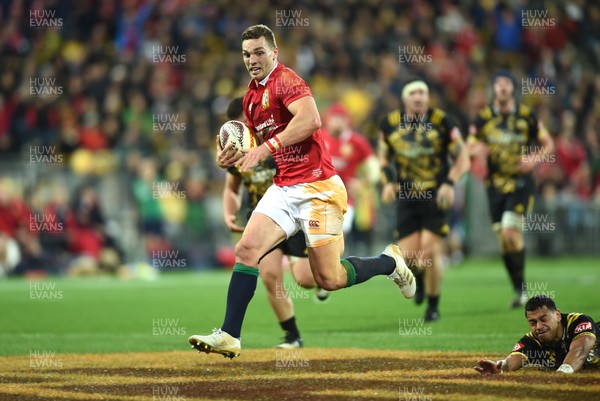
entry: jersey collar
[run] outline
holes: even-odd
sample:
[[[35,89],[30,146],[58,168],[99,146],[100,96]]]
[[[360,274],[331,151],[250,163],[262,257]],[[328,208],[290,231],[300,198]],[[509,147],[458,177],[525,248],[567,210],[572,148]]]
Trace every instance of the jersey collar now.
[[[279,64],[280,63],[276,62],[271,71],[258,83],[259,85],[266,86],[268,80],[270,76],[273,72],[279,65]],[[257,87],[257,85],[254,79],[252,79],[248,85],[248,87],[253,86]]]

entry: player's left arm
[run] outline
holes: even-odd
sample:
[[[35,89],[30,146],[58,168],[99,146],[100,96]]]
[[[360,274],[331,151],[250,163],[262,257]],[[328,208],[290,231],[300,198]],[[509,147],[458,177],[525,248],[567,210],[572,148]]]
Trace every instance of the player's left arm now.
[[[453,160],[452,166],[449,171],[446,181],[441,184],[438,190],[437,201],[438,207],[445,209],[451,208],[454,202],[454,184],[457,183],[470,168],[470,162],[469,151],[465,145],[460,132],[458,128],[455,126],[449,131],[450,139],[449,149],[450,155]]]
[[[453,161],[453,164],[447,177],[455,183],[459,181],[463,176],[463,175],[469,171],[470,167],[470,163],[469,152],[462,138],[462,136],[458,128],[454,126],[450,133],[451,140],[450,149],[450,155]]]
[[[557,370],[566,373],[572,373],[582,369],[587,357],[594,346],[596,341],[595,334],[586,332],[581,334],[572,341],[567,354],[560,368]]]
[[[377,150],[380,169],[380,180],[382,183],[381,201],[385,204],[389,204],[394,201],[398,190],[398,180],[396,176],[391,155],[390,146],[386,139],[385,133],[388,127],[387,119],[384,119],[381,124],[379,133],[378,150]]]
[[[549,132],[541,120],[537,122],[536,138],[540,145],[539,147],[536,147],[536,151],[531,153],[527,154],[525,159],[522,159],[519,168],[520,172],[525,173],[531,172],[535,167],[539,163],[554,152],[554,142]]]
[[[255,166],[263,159],[270,155],[273,150],[298,143],[311,136],[315,131],[321,127],[321,119],[315,102],[313,96],[304,96],[289,103],[287,107],[293,116],[285,129],[274,137],[262,145],[248,151],[245,156],[238,162],[240,166],[240,171],[246,171]]]

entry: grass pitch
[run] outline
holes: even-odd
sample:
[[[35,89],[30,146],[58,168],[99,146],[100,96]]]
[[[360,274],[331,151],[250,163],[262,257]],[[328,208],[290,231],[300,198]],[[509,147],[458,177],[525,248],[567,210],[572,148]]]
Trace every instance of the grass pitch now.
[[[600,371],[591,371],[569,376],[528,370],[492,378],[482,378],[471,368],[480,357],[500,358],[508,353],[520,336],[528,330],[522,310],[507,309],[512,295],[500,259],[472,260],[447,271],[440,303],[441,321],[429,325],[422,322],[424,307],[403,298],[394,284],[380,277],[350,289],[333,293],[327,302],[319,304],[311,293],[286,280],[286,288],[294,300],[297,318],[306,349],[286,353],[272,349],[282,335],[260,282],[244,324],[242,357],[233,361],[188,350],[187,337],[192,334],[205,334],[222,323],[229,272],[167,274],[152,282],[122,281],[115,278],[89,279],[48,278],[43,283],[11,278],[0,282],[0,400],[92,399],[137,400],[272,400],[279,399],[302,400],[469,400],[600,399]],[[529,294],[544,293],[554,298],[562,312],[585,312],[600,321],[599,275],[597,259],[572,259],[530,260],[526,276]]]
[[[509,400],[530,401],[554,401],[597,400],[600,393],[600,372],[589,371],[571,375],[525,370],[509,374],[484,377],[472,370],[473,361],[478,355],[471,353],[448,352],[305,348],[299,351],[247,350],[233,362],[218,355],[198,355],[181,351],[173,352],[102,354],[60,354],[61,366],[31,369],[29,356],[0,357],[0,400],[45,401],[55,400],[182,401],[205,401],[214,400],[255,401],[262,400],[373,401],[386,400],[409,401],[503,401]]]

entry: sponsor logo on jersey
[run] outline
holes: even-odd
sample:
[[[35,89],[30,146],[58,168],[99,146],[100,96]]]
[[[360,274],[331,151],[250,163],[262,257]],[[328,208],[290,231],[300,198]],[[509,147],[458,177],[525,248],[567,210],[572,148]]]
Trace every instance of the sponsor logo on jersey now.
[[[592,326],[591,322],[584,322],[577,325],[574,331],[575,334],[577,334],[581,333],[585,331],[592,330]]]
[[[524,349],[524,344],[520,342],[519,342],[513,347],[512,352],[515,352],[521,350],[523,347]]]

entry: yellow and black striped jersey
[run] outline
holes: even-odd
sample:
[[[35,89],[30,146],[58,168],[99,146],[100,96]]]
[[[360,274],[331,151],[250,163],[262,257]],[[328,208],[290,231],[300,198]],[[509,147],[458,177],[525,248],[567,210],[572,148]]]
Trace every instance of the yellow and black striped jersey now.
[[[456,136],[460,136],[460,132],[455,124],[445,112],[437,108],[429,108],[425,115],[410,116],[399,109],[389,113],[380,124],[380,129],[383,135],[379,145],[387,152],[388,160],[395,162],[398,183],[413,183],[421,190],[429,190],[438,188],[447,176],[450,166],[448,156],[454,149]]]
[[[524,175],[518,170],[523,157],[532,152],[532,148],[536,147],[539,143],[538,139],[542,132],[539,128],[538,119],[527,105],[519,104],[511,114],[501,114],[493,105],[488,105],[481,110],[474,121],[476,131],[470,140],[478,140],[488,144],[488,163],[489,173],[486,183],[488,187],[492,186],[501,193],[509,193],[514,191],[516,186],[516,180]]]
[[[240,176],[247,192],[248,200],[248,204],[251,209],[254,209],[266,191],[273,183],[273,178],[276,172],[276,165],[272,156],[270,156],[258,164],[258,165],[246,172],[240,173],[237,167],[229,167],[228,172],[236,176]]]
[[[593,336],[596,340],[596,344],[588,356],[585,365],[596,365],[600,366],[600,349],[599,338],[600,336],[598,324],[589,316],[579,313],[570,313],[568,314],[561,314],[561,319],[563,330],[562,338],[558,343],[550,345],[545,344],[539,341],[534,333],[530,332],[521,338],[515,345],[510,355],[517,354],[522,355],[528,365],[556,370],[563,362],[569,350],[572,341],[581,336]]]

